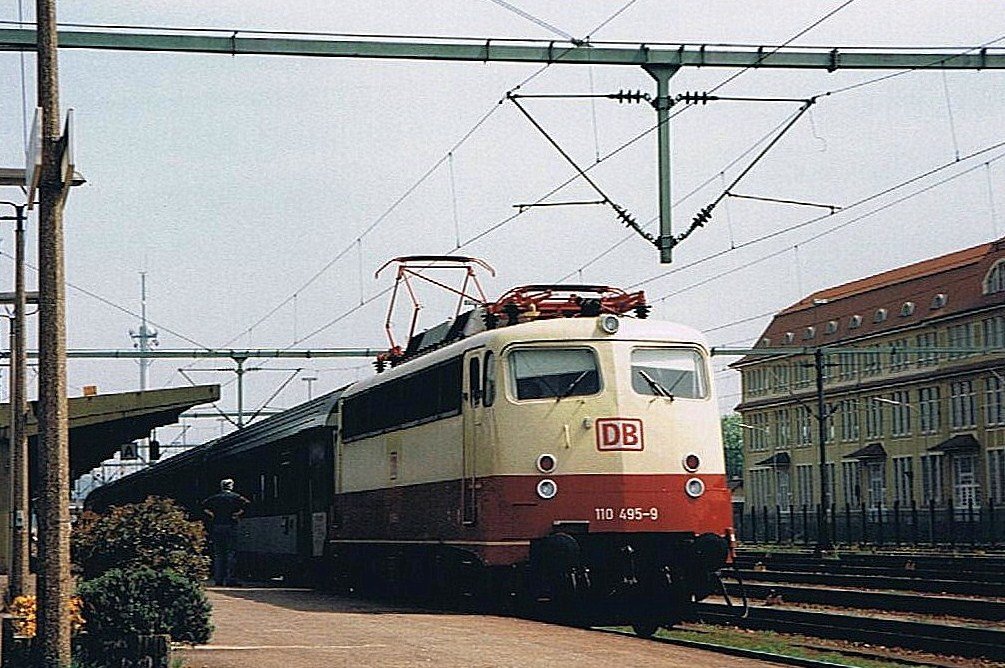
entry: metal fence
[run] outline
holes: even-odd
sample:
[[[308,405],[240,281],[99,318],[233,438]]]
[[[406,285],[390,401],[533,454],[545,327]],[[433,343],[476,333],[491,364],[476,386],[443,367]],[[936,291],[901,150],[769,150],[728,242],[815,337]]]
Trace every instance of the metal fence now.
[[[944,504],[895,503],[890,507],[845,504],[842,508],[833,504],[822,513],[820,505],[745,507],[741,504],[734,504],[734,527],[740,540],[749,543],[802,544],[810,545],[819,543],[821,527],[829,541],[837,544],[858,545],[973,546],[995,546],[1005,544],[1005,508],[991,502],[977,507],[971,502],[964,506],[955,506],[951,500]]]

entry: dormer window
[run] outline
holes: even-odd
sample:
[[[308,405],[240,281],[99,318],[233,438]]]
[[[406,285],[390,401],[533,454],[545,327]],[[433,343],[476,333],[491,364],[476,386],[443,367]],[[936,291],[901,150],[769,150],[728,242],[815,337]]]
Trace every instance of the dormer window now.
[[[996,263],[989,271],[986,276],[983,285],[983,293],[987,295],[1005,291],[1005,260],[1001,260]]]
[[[881,308],[876,310],[873,320],[874,323],[879,323],[884,322],[887,318],[888,313],[887,309]]]
[[[860,327],[862,322],[862,315],[854,315],[850,318],[849,325],[849,329],[854,329]]]
[[[765,338],[762,338],[759,345],[763,347],[769,347],[771,344],[771,339],[767,337],[763,337]]]
[[[794,333],[792,332],[786,332],[783,339],[783,343],[786,344],[791,344],[794,340]]]
[[[933,298],[930,307],[931,310],[935,310],[941,308],[945,306],[947,302],[947,295],[944,293],[937,293]]]
[[[803,340],[809,340],[815,338],[816,328],[813,326],[807,326],[804,331],[803,336]]]
[[[907,317],[913,314],[915,310],[915,303],[909,301],[904,303],[901,309],[900,313],[901,317]]]
[[[825,334],[833,334],[837,332],[839,324],[837,320],[832,320],[827,323],[825,330]]]

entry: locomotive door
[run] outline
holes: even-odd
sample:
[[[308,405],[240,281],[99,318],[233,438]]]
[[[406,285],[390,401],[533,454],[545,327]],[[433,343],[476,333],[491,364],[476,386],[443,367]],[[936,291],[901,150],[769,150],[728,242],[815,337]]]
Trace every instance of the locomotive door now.
[[[477,522],[476,472],[478,443],[483,415],[483,390],[481,350],[468,353],[465,357],[464,385],[463,428],[464,432],[461,456],[461,518],[464,525],[473,525]]]

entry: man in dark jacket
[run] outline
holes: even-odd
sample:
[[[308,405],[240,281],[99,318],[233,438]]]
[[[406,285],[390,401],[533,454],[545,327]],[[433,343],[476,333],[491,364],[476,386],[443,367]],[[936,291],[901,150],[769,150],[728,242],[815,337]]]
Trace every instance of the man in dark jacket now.
[[[203,510],[211,519],[211,535],[214,557],[214,579],[217,586],[236,584],[234,576],[234,569],[236,558],[236,528],[240,517],[249,503],[247,499],[233,491],[234,483],[233,479],[222,479],[220,483],[220,492],[209,497],[202,504]]]

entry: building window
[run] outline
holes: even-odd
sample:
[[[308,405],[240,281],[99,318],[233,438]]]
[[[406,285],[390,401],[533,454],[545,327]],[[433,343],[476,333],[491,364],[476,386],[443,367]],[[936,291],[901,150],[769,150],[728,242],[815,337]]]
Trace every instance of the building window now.
[[[916,347],[920,349],[933,348],[937,347],[937,333],[933,331],[916,335]],[[936,365],[938,361],[938,353],[919,350],[917,354],[917,364],[919,367]]]
[[[982,320],[983,346],[986,348],[1005,348],[1005,317],[1001,316],[997,316]]]
[[[837,332],[839,324],[837,320],[828,321],[825,330],[825,334],[833,334]]]
[[[975,427],[975,401],[973,380],[964,380],[950,383],[951,429],[958,429]]]
[[[814,432],[812,426],[815,422],[812,418],[812,413],[808,407],[801,407],[797,409],[798,431],[798,443],[803,446],[812,444],[814,440]]]
[[[790,474],[788,469],[775,469],[776,498],[776,505],[786,508],[792,503],[791,487],[790,482]]]
[[[985,397],[986,417],[986,425],[990,426],[1005,425],[1005,383],[1002,378],[998,374],[993,374],[986,379],[986,392]]]
[[[1005,503],[1005,450],[999,449],[994,450],[989,450],[987,454],[988,458],[989,499],[998,504]]]
[[[814,326],[808,326],[804,329],[803,338],[805,340],[809,340],[815,337],[816,330]]]
[[[903,304],[900,313],[901,317],[907,317],[913,314],[915,310],[915,303],[908,301]]]
[[[861,315],[852,315],[849,321],[849,328],[854,329],[860,327],[862,322],[862,318]]]
[[[936,310],[941,308],[945,306],[947,302],[947,295],[944,293],[937,293],[933,298],[930,307],[931,310]]]
[[[938,503],[942,503],[942,467],[943,455],[939,454],[921,455],[922,481],[922,488],[923,500],[927,503],[933,502]]]
[[[895,500],[899,502],[902,506],[910,505],[913,499],[913,457],[909,456],[893,457],[894,485]]]
[[[902,338],[891,342],[892,347],[890,354],[890,371],[899,371],[907,369],[910,365],[910,355],[906,350],[909,344],[908,339]]]
[[[777,392],[787,392],[789,389],[789,367],[785,365],[771,367],[773,383],[773,389]]]
[[[766,505],[770,496],[768,475],[770,471],[766,469],[754,470],[750,471],[751,479],[751,501],[753,507]]]
[[[801,506],[812,507],[814,498],[813,479],[813,465],[809,464],[799,465],[796,468],[798,503]]]
[[[840,435],[842,441],[858,441],[859,437],[859,416],[856,400],[843,400],[839,402],[840,424]]]
[[[885,434],[883,421],[884,403],[876,401],[877,397],[869,397],[866,401],[866,438],[883,438]]]
[[[947,327],[947,347],[965,349],[948,353],[948,359],[957,359],[975,354],[971,349],[975,346],[974,335],[975,331],[974,322]]]
[[[875,311],[873,319],[873,323],[879,323],[883,322],[887,319],[888,311],[884,308],[880,308]]]
[[[852,352],[838,352],[839,366],[839,376],[840,380],[851,380],[855,378],[857,374],[858,360],[858,353]]]
[[[1005,260],[998,262],[991,268],[986,277],[984,283],[984,294],[991,294],[1005,291]]]
[[[834,416],[838,408],[838,405],[831,403],[826,403],[826,443],[833,443],[835,438],[835,420]]]
[[[884,459],[877,461],[871,461],[867,464],[869,500],[870,507],[877,508],[882,508],[885,500],[886,486],[886,463]]]
[[[869,346],[869,352],[863,353],[864,360],[863,369],[863,375],[868,376],[879,375],[882,371],[882,354],[879,348],[879,344]]]
[[[842,463],[843,489],[843,498],[845,503],[853,506],[861,504],[861,492],[858,462],[850,461],[846,461]]]
[[[775,413],[776,423],[777,447],[788,449],[791,444],[791,426],[789,418],[789,409],[780,409]]]
[[[911,407],[908,391],[896,391],[889,394],[889,401],[891,405],[892,421],[891,419],[892,436],[897,437],[907,436],[911,434]]]
[[[958,454],[952,457],[953,467],[953,496],[954,506],[961,510],[971,507],[978,507],[981,501],[979,485],[977,481],[977,456],[973,454],[962,455]]]
[[[941,404],[940,389],[937,385],[933,387],[918,388],[918,408],[920,421],[919,428],[921,434],[928,434],[937,433],[941,428],[941,413],[940,408]]]
[[[795,336],[793,332],[786,332],[784,335],[783,339],[783,343],[786,344],[791,344],[794,340],[794,336]]]
[[[812,381],[811,374],[812,365],[806,362],[795,364],[795,370],[796,386],[797,388],[806,387],[810,385]]]

